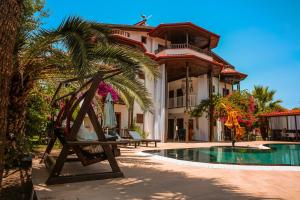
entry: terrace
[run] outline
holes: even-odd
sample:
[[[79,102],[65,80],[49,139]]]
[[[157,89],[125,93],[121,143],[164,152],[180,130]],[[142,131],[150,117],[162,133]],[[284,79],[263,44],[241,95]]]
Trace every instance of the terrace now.
[[[178,44],[168,44],[165,46],[160,46],[156,51],[155,49],[155,54],[171,54],[171,51],[165,51],[170,49],[174,49],[178,50],[175,52],[178,54],[186,54],[192,52],[183,49],[193,50],[191,51],[196,51],[197,53],[204,54],[210,58],[207,58],[213,60],[212,59],[212,54],[209,50],[203,49],[200,48],[191,44],[187,43],[180,43]],[[206,58],[208,57],[204,57]]]
[[[142,147],[140,149],[122,148],[122,157],[118,158],[121,167],[125,174],[125,178],[120,179],[91,181],[81,183],[63,184],[48,186],[44,184],[47,174],[46,169],[38,163],[39,159],[34,160],[33,173],[32,177],[35,191],[38,199],[133,199],[198,199],[201,197],[203,199],[249,199],[253,200],[266,199],[287,199],[292,200],[298,198],[298,190],[296,186],[300,177],[300,173],[289,171],[261,171],[255,170],[217,169],[209,167],[201,167],[190,164],[185,164],[175,161],[160,159],[154,156],[141,156],[139,152],[150,148]],[[231,145],[228,143],[162,143],[158,149],[207,147],[217,145]],[[98,165],[87,167],[83,167],[76,163],[72,163],[65,166],[64,173],[71,173],[79,169],[82,172],[99,170]],[[244,142],[239,145],[256,147],[264,142]],[[102,167],[108,167],[108,163],[103,163]],[[263,183],[263,187],[258,187],[259,183]]]

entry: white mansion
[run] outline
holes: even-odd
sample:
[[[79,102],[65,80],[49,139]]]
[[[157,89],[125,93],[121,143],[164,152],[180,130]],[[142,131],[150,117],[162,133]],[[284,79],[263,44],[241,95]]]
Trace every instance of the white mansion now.
[[[228,136],[221,121],[215,121],[212,117],[212,111],[199,118],[191,118],[188,111],[201,102],[201,100],[212,98],[213,94],[227,95],[235,90],[239,90],[240,85],[240,81],[248,76],[235,70],[233,66],[211,50],[218,45],[220,36],[189,22],[181,23],[161,24],[156,27],[147,26],[146,19],[133,25],[109,24],[104,24],[113,29],[112,36],[116,41],[139,48],[143,52],[159,63],[160,78],[156,80],[150,80],[146,77],[142,76],[139,77],[144,83],[152,97],[154,106],[151,112],[143,112],[137,103],[134,104],[133,109],[128,110],[125,105],[119,104],[114,105],[120,133],[129,127],[133,120],[145,131],[149,133],[149,138],[161,139],[163,141],[174,140],[178,134],[181,135],[181,139],[186,141],[193,140],[210,141],[223,140]]]

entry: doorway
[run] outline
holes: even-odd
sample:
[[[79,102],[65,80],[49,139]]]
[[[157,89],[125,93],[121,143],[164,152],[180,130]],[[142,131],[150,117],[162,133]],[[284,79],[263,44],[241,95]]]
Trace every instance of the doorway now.
[[[188,133],[189,141],[192,141],[193,140],[194,132],[194,125],[193,121],[195,121],[193,119],[189,119],[188,124]]]
[[[178,134],[179,140],[183,140],[184,142],[185,138],[185,134],[184,123],[184,119],[182,118],[177,118],[176,123],[176,125],[178,129]]]
[[[121,113],[120,112],[116,112],[115,114],[117,123],[116,130],[116,131],[120,136],[121,132]]]
[[[173,119],[168,119],[168,138],[169,140],[173,140],[174,138],[174,124],[175,120]]]

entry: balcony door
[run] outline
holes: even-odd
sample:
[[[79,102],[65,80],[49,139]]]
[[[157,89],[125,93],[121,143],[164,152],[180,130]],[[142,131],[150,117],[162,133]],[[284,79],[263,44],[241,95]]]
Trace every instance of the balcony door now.
[[[178,128],[178,132],[179,140],[185,141],[185,132],[186,130],[184,128],[184,119],[182,118],[178,118],[177,117],[176,124]]]

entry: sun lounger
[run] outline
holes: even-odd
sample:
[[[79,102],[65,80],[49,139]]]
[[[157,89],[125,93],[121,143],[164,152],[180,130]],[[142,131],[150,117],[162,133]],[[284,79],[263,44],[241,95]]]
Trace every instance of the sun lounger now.
[[[113,131],[109,131],[108,135],[112,136],[117,138],[116,141],[124,142],[128,142],[123,144],[127,146],[127,145],[131,146],[129,145],[133,144],[135,148],[140,145],[140,140],[136,140],[132,139],[122,138],[118,133]]]
[[[129,135],[131,136],[134,141],[142,143],[145,143],[148,148],[148,143],[149,143],[153,142],[155,145],[155,147],[157,147],[157,143],[162,141],[158,140],[159,139],[144,139],[139,135],[141,134],[139,134],[135,131],[129,131]]]

